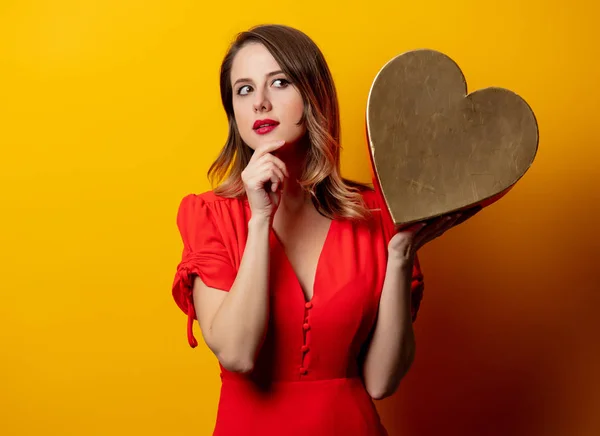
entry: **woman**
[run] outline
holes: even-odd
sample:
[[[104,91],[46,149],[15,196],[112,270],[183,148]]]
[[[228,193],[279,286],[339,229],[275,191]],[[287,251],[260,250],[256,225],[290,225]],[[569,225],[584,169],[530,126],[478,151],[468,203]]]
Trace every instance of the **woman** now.
[[[259,26],[239,35],[223,60],[220,81],[222,100],[229,122],[229,138],[208,174],[222,182],[215,190],[182,199],[177,219],[185,250],[173,284],[173,295],[179,307],[188,315],[188,337],[191,347],[198,345],[191,328],[197,318],[205,342],[220,361],[222,385],[214,435],[386,435],[372,400],[392,395],[414,359],[415,343],[412,326],[422,297],[423,281],[416,253],[421,246],[454,225],[459,215],[445,217],[425,226],[424,222],[396,232],[380,198],[374,190],[340,177],[339,111],[334,83],[322,53],[306,35],[287,26]]]

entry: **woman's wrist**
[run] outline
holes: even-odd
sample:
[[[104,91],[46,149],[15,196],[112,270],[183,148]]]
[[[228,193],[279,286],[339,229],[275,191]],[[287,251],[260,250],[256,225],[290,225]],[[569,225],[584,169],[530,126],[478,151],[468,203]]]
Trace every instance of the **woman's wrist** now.
[[[264,230],[268,231],[270,228],[272,220],[268,217],[259,215],[253,215],[248,222],[248,228],[249,232],[262,231]]]
[[[409,253],[398,253],[392,250],[388,250],[388,267],[398,270],[407,270],[412,272],[413,266],[414,264],[415,254],[411,252]]]

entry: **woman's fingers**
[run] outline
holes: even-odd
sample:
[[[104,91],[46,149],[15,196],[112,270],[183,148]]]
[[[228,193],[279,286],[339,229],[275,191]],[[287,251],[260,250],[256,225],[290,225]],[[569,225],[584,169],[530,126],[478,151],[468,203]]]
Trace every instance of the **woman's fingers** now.
[[[264,154],[260,159],[261,163],[264,162],[270,162],[277,166],[286,176],[287,177],[289,177],[289,172],[288,174],[287,168],[284,162],[279,158],[271,154]]]
[[[467,220],[468,219],[472,217],[483,209],[482,206],[476,206],[462,212],[462,214],[460,218],[455,222],[454,226],[461,224]]]
[[[471,208],[460,212],[451,213],[441,216],[427,223],[426,225],[419,228],[418,225],[411,226],[406,228],[407,231],[415,230],[415,233],[413,239],[415,247],[420,247],[444,234],[448,230],[464,222],[482,210],[482,206],[475,206]]]
[[[266,163],[259,168],[259,172],[265,175],[264,184],[266,190],[268,191],[275,192],[283,183],[285,178],[283,173],[277,166],[272,163]]]
[[[268,153],[275,151],[281,147],[286,143],[284,140],[269,142],[259,145],[252,155],[250,162],[255,161],[259,159],[264,155]]]
[[[434,221],[423,228],[415,237],[415,246],[420,248],[427,243],[435,239],[440,236],[453,226],[456,220],[460,218],[460,214],[451,214],[449,215],[441,216]]]

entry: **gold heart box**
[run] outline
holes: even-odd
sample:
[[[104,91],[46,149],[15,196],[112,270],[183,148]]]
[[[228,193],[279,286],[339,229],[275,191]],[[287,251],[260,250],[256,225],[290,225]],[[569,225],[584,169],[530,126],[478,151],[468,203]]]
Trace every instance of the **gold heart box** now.
[[[396,226],[426,220],[452,212],[477,207],[486,207],[506,194],[530,167],[537,153],[539,137],[535,115],[525,100],[512,91],[502,88],[490,87],[468,94],[465,77],[456,63],[444,54],[434,50],[422,49],[407,52],[397,56],[385,64],[375,77],[369,93],[366,115],[367,136],[375,186],[380,191]]]

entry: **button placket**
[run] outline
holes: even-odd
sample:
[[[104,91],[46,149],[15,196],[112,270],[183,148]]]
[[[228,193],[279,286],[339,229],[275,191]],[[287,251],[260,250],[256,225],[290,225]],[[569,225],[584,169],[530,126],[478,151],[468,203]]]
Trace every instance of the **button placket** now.
[[[309,312],[313,306],[312,302],[305,302],[305,313],[303,327],[303,343],[301,347],[301,365],[299,369],[300,375],[305,375],[308,373],[308,369],[305,364],[305,358],[307,354],[310,350],[308,343],[308,335],[311,327],[310,324]]]

